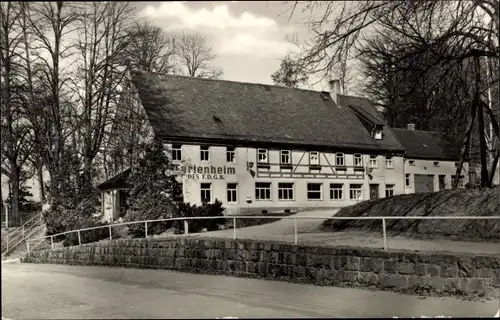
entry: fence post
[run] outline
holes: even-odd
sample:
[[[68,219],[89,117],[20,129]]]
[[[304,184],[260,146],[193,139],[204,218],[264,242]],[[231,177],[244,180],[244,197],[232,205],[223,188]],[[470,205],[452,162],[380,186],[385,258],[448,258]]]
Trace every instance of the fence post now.
[[[148,224],[146,220],[145,225],[145,238],[149,237],[148,236]]]
[[[294,217],[294,242],[297,246],[298,242],[298,232],[297,221],[297,217]]]
[[[29,241],[26,241],[27,248],[27,252],[29,255],[30,251]]]
[[[386,226],[386,221],[383,217],[382,219],[383,235],[384,250],[387,250],[387,243]]]
[[[188,221],[186,220],[183,221],[184,225],[184,235],[188,235],[189,234],[188,225]]]
[[[50,237],[51,241],[51,249],[54,249],[54,245],[53,236]]]
[[[109,227],[109,239],[112,240],[112,233],[111,224]]]
[[[23,224],[22,229],[22,235],[24,239],[25,237],[25,227]]]
[[[77,231],[78,235],[78,240],[80,246],[81,244],[81,235],[80,230]]]
[[[236,239],[236,219],[237,218],[233,217],[233,239]]]

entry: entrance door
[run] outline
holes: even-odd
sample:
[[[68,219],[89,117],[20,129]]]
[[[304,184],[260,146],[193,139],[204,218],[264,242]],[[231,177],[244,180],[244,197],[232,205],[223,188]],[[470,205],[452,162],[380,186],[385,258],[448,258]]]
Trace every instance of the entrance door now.
[[[434,176],[432,175],[416,175],[414,176],[415,186],[415,193],[434,192]]]
[[[370,184],[370,198],[371,200],[378,199],[379,197],[379,185],[377,184]]]
[[[443,175],[439,175],[439,190],[445,190],[446,186],[445,181],[445,177],[447,176]]]

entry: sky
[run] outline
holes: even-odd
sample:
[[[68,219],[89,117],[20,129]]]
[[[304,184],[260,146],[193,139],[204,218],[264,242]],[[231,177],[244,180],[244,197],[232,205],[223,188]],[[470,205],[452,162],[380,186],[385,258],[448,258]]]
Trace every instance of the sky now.
[[[186,31],[205,35],[217,56],[213,63],[222,68],[224,72],[223,79],[227,80],[256,83],[272,84],[271,74],[279,68],[281,59],[290,51],[297,51],[297,46],[285,38],[297,36],[301,39],[309,39],[309,33],[307,28],[296,13],[291,21],[286,10],[291,6],[281,1],[227,1],[193,2],[136,2],[140,17],[148,20],[153,24],[168,32]],[[311,88],[317,90],[328,90],[320,83]]]

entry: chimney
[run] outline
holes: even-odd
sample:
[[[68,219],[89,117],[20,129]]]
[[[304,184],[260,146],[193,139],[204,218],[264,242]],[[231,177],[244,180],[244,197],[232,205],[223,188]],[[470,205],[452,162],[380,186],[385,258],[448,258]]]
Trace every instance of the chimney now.
[[[338,95],[341,94],[341,90],[340,81],[339,79],[329,80],[330,94],[331,96],[333,101],[338,105]]]
[[[407,125],[407,129],[409,130],[413,130],[411,131],[415,130],[415,124],[414,123],[410,123]]]

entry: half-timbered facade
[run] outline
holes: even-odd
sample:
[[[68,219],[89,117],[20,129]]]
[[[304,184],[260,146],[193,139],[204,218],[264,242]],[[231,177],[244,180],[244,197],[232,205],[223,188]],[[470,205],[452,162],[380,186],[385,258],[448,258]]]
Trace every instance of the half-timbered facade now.
[[[264,211],[265,212],[291,210],[299,208],[328,208],[341,207],[368,199],[389,196],[405,192],[401,175],[404,157],[378,154],[331,152],[306,150],[275,149],[225,146],[167,144],[166,148],[173,157],[173,170],[182,174],[177,178],[183,185],[184,201],[199,204],[204,200],[211,202],[217,199],[223,202],[229,213]]]
[[[177,175],[177,182],[182,183],[183,201],[198,205],[205,201],[221,200],[228,214],[254,213],[265,213],[306,208],[338,208],[365,200],[407,193],[405,169],[405,149],[397,137],[368,99],[339,94],[338,85],[333,84],[331,92],[321,92],[274,86],[139,72],[133,72],[131,76],[132,84],[146,114],[155,137],[164,143],[172,162],[172,168],[167,174]],[[107,186],[107,192],[119,186]]]

